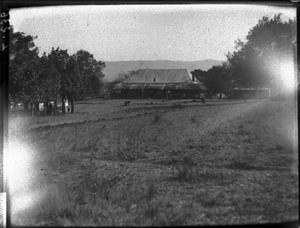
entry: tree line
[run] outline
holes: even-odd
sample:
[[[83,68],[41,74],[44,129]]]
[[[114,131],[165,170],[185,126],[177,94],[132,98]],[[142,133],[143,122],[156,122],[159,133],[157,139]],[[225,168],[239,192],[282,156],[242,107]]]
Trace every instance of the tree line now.
[[[101,61],[97,61],[92,54],[84,50],[80,50],[71,56],[67,50],[63,50],[58,47],[56,48],[52,47],[51,52],[47,54],[44,52],[40,58],[39,51],[33,42],[37,37],[26,35],[22,32],[14,32],[12,27],[10,30],[9,49],[9,102],[15,106],[20,102],[23,103],[26,111],[30,102],[33,115],[35,110],[39,110],[39,103],[43,103],[46,109],[49,101],[54,101],[53,113],[57,113],[57,101],[61,100],[62,104],[62,113],[65,113],[65,101],[67,98],[71,105],[71,112],[74,113],[74,102],[85,97],[94,96],[99,95],[104,75],[102,72],[105,67],[105,63]]]
[[[219,95],[219,99],[223,94],[230,96],[231,92],[234,87],[251,87],[255,88],[260,87],[269,87],[273,90],[280,90],[282,87],[282,75],[280,75],[280,67],[283,62],[288,62],[293,63],[295,58],[296,42],[296,23],[295,19],[289,19],[287,22],[282,20],[281,14],[278,14],[273,17],[264,16],[247,34],[245,41],[238,39],[235,43],[235,49],[233,53],[228,53],[226,56],[227,60],[222,65],[213,67],[207,71],[203,71],[199,69],[190,72],[207,87],[211,95]]]

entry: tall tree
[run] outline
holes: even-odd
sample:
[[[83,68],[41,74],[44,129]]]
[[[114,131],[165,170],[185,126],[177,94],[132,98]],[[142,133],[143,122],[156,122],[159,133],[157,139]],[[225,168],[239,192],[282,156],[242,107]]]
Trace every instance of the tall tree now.
[[[61,76],[51,60],[47,57],[45,53],[44,53],[40,60],[39,67],[40,68],[39,73],[38,81],[40,92],[40,99],[45,102],[46,105],[49,101],[54,101],[54,112],[56,115],[56,102],[60,97],[59,95],[61,83]]]
[[[219,98],[222,98],[222,94],[230,95],[231,85],[231,80],[228,68],[228,66],[226,63],[222,63],[224,64],[220,66],[214,66],[210,69],[208,71],[204,71],[200,69],[192,71],[192,75],[194,76],[201,82],[206,86],[209,92],[212,96],[219,94]]]
[[[67,51],[59,48],[52,49],[47,57],[45,52],[41,58],[38,55],[38,49],[34,43],[35,37],[19,32],[14,32],[12,28],[10,31],[10,51],[9,56],[10,60],[9,71],[9,97],[10,101],[16,103],[23,102],[26,109],[28,101],[32,103],[43,102],[46,104],[51,100],[55,101],[55,111],[56,109],[56,100],[62,98],[62,112],[65,113],[65,99],[70,100],[72,113],[74,111],[74,101],[87,96],[94,96],[99,95],[104,75],[102,71],[106,63],[94,59],[93,55],[86,51],[80,50],[75,55],[70,56]]]
[[[234,52],[227,55],[229,66],[236,85],[256,87],[261,86],[270,86],[277,90],[282,87],[282,80],[281,67],[286,63],[293,63],[295,56],[296,24],[295,20],[283,21],[280,13],[272,18],[265,16],[250,30],[244,42],[238,40],[236,43],[236,47]]]
[[[86,95],[88,96],[95,97],[100,95],[101,87],[102,89],[103,84],[102,80],[100,81],[99,77],[95,75],[90,75],[92,76],[88,76],[86,80]]]
[[[52,62],[59,73],[61,78],[60,82],[60,95],[62,99],[63,107],[63,114],[65,111],[64,102],[66,98],[70,101],[71,107],[71,111],[73,114],[75,106],[74,102],[87,96],[98,95],[100,91],[101,87],[101,81],[104,76],[102,72],[103,68],[105,67],[105,63],[94,59],[93,55],[86,51],[82,50],[71,56],[68,54],[67,50],[56,49],[52,48],[52,50],[48,57]]]
[[[80,50],[74,55],[73,56],[76,62],[76,66],[77,74],[78,74],[81,86],[81,90],[78,98],[81,98],[87,96],[92,96],[99,95],[102,84],[102,80],[104,76],[103,72],[102,72],[105,67],[105,63],[101,61],[97,61],[93,56],[93,55],[88,52],[84,50]]]
[[[36,69],[39,63],[38,48],[35,46],[34,41],[35,37],[25,34],[21,32],[14,32],[12,27],[10,30],[9,50],[9,98],[10,102],[14,102],[16,104],[23,101],[26,110],[28,102],[32,103],[38,100],[40,95],[39,92],[39,84],[37,83],[38,73]]]
[[[70,57],[67,64],[67,73],[65,79],[65,92],[66,96],[70,102],[71,106],[71,112],[74,113],[74,101],[79,99],[80,98],[84,97],[85,86],[84,82],[84,78],[79,72],[76,60],[74,55],[72,56],[70,56]]]
[[[58,47],[57,49],[52,48],[52,49],[48,56],[49,60],[53,65],[58,73],[60,77],[60,87],[59,94],[61,98],[62,102],[62,112],[64,115],[65,111],[65,99],[67,99],[68,93],[70,89],[68,74],[67,65],[70,58],[69,54],[68,54],[67,50],[63,50]]]

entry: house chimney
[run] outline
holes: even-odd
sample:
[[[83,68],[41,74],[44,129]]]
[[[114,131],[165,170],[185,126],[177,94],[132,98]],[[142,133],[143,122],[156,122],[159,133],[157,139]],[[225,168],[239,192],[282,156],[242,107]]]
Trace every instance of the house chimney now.
[[[195,80],[195,76],[193,74],[192,76],[192,80],[194,83]]]
[[[153,78],[154,82],[156,82],[156,80],[157,79]]]

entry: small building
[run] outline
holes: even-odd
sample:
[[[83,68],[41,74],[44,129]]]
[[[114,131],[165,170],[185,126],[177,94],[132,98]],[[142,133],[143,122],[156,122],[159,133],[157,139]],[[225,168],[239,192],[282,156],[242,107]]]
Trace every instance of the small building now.
[[[269,99],[271,90],[270,88],[240,88],[236,87],[232,89],[231,98],[234,99]]]
[[[115,85],[113,89],[113,93],[111,95],[112,98],[128,98],[132,99],[137,98],[150,98],[159,99],[163,98],[168,99],[186,99],[198,97],[202,94],[207,90],[205,86],[194,77],[191,74],[187,69],[139,69],[129,78],[123,82]]]

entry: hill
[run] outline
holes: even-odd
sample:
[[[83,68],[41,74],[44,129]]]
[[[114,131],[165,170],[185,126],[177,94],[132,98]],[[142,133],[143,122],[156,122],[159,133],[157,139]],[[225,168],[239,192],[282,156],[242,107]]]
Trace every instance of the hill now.
[[[206,59],[208,60],[192,61],[179,61],[163,60],[147,61],[149,60],[127,61],[105,61],[106,67],[103,72],[104,72],[105,76],[105,81],[111,81],[117,77],[120,73],[126,73],[131,70],[143,69],[147,68],[154,69],[187,69],[190,71],[197,69],[205,70],[205,71],[209,69],[213,66],[215,65],[219,65],[223,62],[218,60]]]

